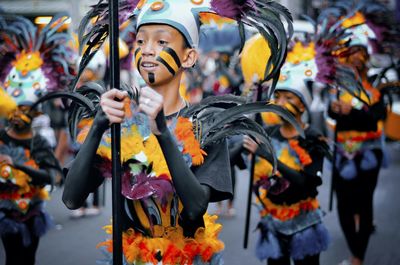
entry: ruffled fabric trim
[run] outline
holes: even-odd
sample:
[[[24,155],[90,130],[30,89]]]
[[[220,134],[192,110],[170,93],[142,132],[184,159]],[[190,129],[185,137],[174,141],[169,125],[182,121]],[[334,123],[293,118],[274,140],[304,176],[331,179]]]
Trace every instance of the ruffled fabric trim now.
[[[291,257],[295,260],[301,260],[308,256],[315,255],[323,251],[327,250],[330,240],[329,234],[325,226],[319,223],[293,235],[289,240],[289,252]],[[282,247],[279,243],[279,238],[275,234],[270,231],[266,229],[262,229],[257,244],[256,251],[256,255],[260,260],[264,260],[270,258],[277,259],[282,256]]]
[[[224,249],[224,243],[218,239],[218,235],[222,229],[222,225],[215,222],[218,217],[205,214],[204,216],[205,228],[199,228],[196,232],[194,238],[188,238],[184,237],[182,227],[172,227],[166,230],[162,238],[152,238],[146,237],[132,229],[128,229],[123,235],[123,250],[126,261],[128,265],[147,263],[156,265],[160,261],[164,264],[220,264],[216,259],[218,253]],[[112,253],[112,241],[111,239],[99,244],[98,247],[105,247],[109,253]],[[112,234],[112,226],[110,225],[104,227],[107,234]]]
[[[30,218],[33,218],[33,229],[34,230],[30,231],[25,223],[26,222],[21,222],[11,218],[4,212],[0,210],[0,237],[8,234],[21,234],[22,236],[24,246],[28,246],[31,242],[31,235],[39,237],[43,236],[46,232],[54,226],[53,220],[49,214],[40,206],[39,206],[36,213]]]

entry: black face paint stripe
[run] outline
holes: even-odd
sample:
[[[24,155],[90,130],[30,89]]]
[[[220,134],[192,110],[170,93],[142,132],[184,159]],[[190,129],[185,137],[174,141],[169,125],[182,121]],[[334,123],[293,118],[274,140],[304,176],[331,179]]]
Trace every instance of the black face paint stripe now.
[[[287,103],[296,111],[298,112],[296,113],[301,113],[300,109],[295,105],[293,103],[289,102]]]
[[[136,56],[141,49],[139,48],[137,48],[134,53],[135,55]]]
[[[156,60],[163,64],[172,75],[175,75],[176,73],[172,67],[164,60],[160,57],[159,56]]]
[[[148,73],[149,82],[152,83],[156,82],[155,81],[155,77],[154,73]]]
[[[137,69],[140,71],[139,67],[142,59],[141,49],[139,48],[137,48],[134,53],[136,65]]]
[[[166,52],[171,55],[174,60],[176,64],[179,68],[181,67],[181,63],[179,58],[175,51],[171,48],[167,47],[166,48],[162,49]]]

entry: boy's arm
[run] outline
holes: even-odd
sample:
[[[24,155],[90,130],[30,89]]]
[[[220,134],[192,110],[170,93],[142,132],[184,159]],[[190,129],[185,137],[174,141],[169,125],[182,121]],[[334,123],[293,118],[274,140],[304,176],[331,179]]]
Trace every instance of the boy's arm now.
[[[297,171],[287,166],[279,160],[277,162],[277,169],[285,179],[289,180],[290,183],[295,185],[301,189],[305,189],[309,185],[310,181],[315,182],[316,186],[318,186],[322,184],[320,177],[318,176],[322,170],[323,158],[323,154],[312,152],[310,155],[312,159],[312,163],[304,168],[304,171]],[[273,160],[272,155],[260,148],[257,147],[256,154],[266,159],[271,163]]]
[[[41,185],[53,184],[54,180],[55,173],[54,170],[46,169],[36,169],[26,165],[17,163],[13,163],[15,168],[24,172],[32,178],[31,183],[34,185],[42,186]]]
[[[338,130],[347,130],[370,131],[374,131],[377,129],[376,124],[378,121],[384,119],[386,114],[386,108],[382,99],[380,101],[368,107],[359,110],[351,107],[351,111],[347,114],[342,114],[338,111],[333,108],[331,103],[328,111],[328,115],[332,118],[338,120]]]
[[[184,208],[183,210],[188,218],[192,220],[196,220],[206,212],[210,198],[211,191],[209,186],[200,184],[195,175],[187,165],[183,158],[182,154],[178,149],[174,140],[168,129],[164,129],[160,135],[156,135],[164,155],[177,193],[183,204]]]

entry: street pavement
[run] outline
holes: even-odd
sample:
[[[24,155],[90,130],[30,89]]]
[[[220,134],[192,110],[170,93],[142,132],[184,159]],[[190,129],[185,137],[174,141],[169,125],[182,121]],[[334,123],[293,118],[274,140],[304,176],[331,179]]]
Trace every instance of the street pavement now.
[[[48,202],[47,208],[54,218],[56,227],[42,238],[37,253],[37,265],[90,265],[103,258],[101,251],[96,249],[96,245],[108,237],[101,228],[105,225],[109,224],[111,216],[110,183],[106,182],[106,188],[107,192],[105,209],[99,216],[76,219],[70,219],[70,212],[61,202],[62,189],[55,190],[52,194],[52,200]],[[377,226],[377,231],[371,238],[366,258],[365,265],[400,265],[400,224],[399,220],[400,214],[400,145],[396,143],[388,145],[391,158],[391,164],[389,168],[381,171],[375,197],[375,222]],[[237,216],[229,217],[221,215],[219,220],[224,226],[220,237],[225,243],[224,259],[226,265],[253,265],[266,264],[266,262],[261,262],[254,256],[254,249],[258,234],[254,231],[258,221],[256,208],[252,206],[252,213],[250,225],[249,244],[248,249],[243,249],[243,243],[245,219],[245,211],[247,200],[247,193],[249,177],[248,171],[238,171],[237,176],[235,206]],[[321,265],[336,265],[350,255],[338,222],[335,206],[332,212],[328,212],[328,205],[330,178],[329,168],[327,166],[324,175],[324,183],[320,188],[319,198],[322,209],[326,211],[325,222],[331,235],[332,241],[329,250],[321,254]],[[3,247],[0,242],[0,265],[5,265],[5,258]],[[210,213],[216,212],[216,206],[212,203],[209,208]]]

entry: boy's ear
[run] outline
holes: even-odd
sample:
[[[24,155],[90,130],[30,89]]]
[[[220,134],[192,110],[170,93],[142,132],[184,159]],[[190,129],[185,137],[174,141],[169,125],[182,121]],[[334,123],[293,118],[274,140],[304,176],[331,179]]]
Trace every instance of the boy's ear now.
[[[186,48],[184,59],[182,62],[182,67],[185,68],[190,68],[195,64],[197,60],[199,55],[197,50],[193,48],[188,48],[187,50]]]

